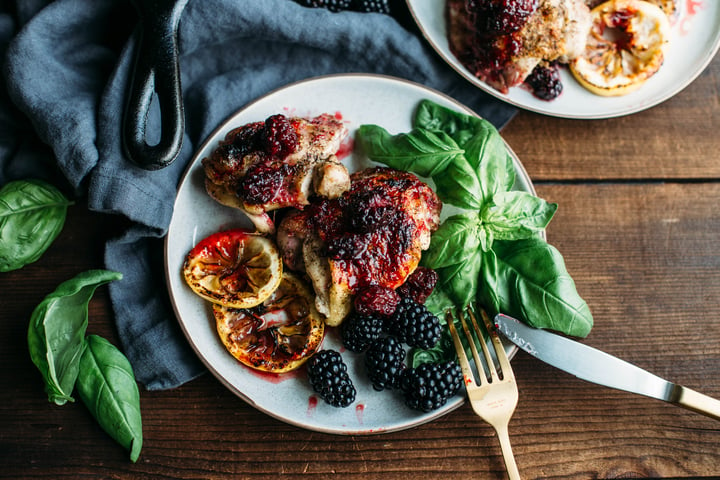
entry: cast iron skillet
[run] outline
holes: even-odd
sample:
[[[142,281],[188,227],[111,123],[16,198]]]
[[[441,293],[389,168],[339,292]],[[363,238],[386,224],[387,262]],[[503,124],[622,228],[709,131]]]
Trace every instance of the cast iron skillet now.
[[[178,56],[177,35],[179,21],[183,10],[189,0],[132,0],[140,15],[140,26],[134,65],[123,122],[123,145],[126,154],[133,163],[147,170],[156,170],[171,165],[181,150],[184,131],[184,116]],[[146,139],[146,119],[155,93],[161,113],[161,135],[159,143],[150,146]]]

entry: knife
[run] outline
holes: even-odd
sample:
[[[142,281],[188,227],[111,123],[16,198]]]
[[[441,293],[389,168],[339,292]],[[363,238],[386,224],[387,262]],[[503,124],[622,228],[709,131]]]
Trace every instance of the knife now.
[[[516,319],[499,313],[494,319],[496,327],[504,336],[524,351],[548,364],[567,372],[583,380],[621,390],[661,400],[702,414],[720,421],[720,401],[686,387],[670,382],[632,364],[606,353],[573,340],[541,329],[531,327]]]

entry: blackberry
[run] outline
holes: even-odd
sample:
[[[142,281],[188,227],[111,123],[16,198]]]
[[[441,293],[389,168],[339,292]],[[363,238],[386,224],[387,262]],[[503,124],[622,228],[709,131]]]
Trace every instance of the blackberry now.
[[[417,303],[424,304],[427,298],[432,292],[438,280],[438,274],[432,269],[420,266],[413,272],[397,290],[398,294],[402,297],[408,297],[412,299]]]
[[[390,7],[390,0],[353,0],[353,9],[361,12],[365,12],[370,13],[370,12],[379,13],[389,14],[391,10]]]
[[[416,302],[407,296],[401,300],[393,316],[389,320],[386,325],[387,332],[395,336],[402,342],[406,343],[412,347],[416,347],[427,349],[434,347],[440,338],[441,334],[441,329],[439,319],[433,314],[422,304]]]
[[[316,8],[325,8],[332,12],[336,12],[349,9],[352,2],[352,0],[295,0],[300,4],[304,6]]]
[[[392,336],[378,338],[372,342],[365,354],[365,363],[366,371],[374,389],[378,391],[385,389],[391,389],[398,388],[400,377],[405,367],[404,363],[405,359],[405,351],[400,342]]]
[[[330,238],[327,242],[326,251],[327,249],[327,256],[334,260],[357,260],[366,254],[369,245],[372,238],[367,234],[361,234],[346,233]]]
[[[309,380],[314,391],[320,395],[325,402],[335,407],[346,407],[354,401],[356,396],[356,390],[347,372],[347,367],[343,361],[341,356],[337,351],[331,350],[321,350],[312,357],[308,362],[308,366],[307,371]]]
[[[563,86],[561,82],[560,75],[559,66],[556,62],[548,64],[540,64],[534,68],[530,75],[525,80],[525,84],[529,86],[536,97],[547,101],[553,100],[559,96],[563,90]]]
[[[342,323],[341,329],[343,344],[348,350],[355,352],[361,352],[367,349],[372,342],[381,336],[383,327],[384,320],[380,317],[375,315],[365,315],[354,312]]]
[[[238,182],[237,189],[237,193],[243,200],[249,204],[263,204],[275,199],[282,191],[284,179],[293,174],[298,167],[285,164],[269,164],[259,163],[250,167],[243,178]]]
[[[384,227],[402,222],[401,213],[389,201],[384,191],[372,190],[358,192],[358,193],[352,196],[348,204],[347,211],[350,227],[355,231],[361,233],[369,233]]]
[[[448,399],[457,393],[463,383],[463,376],[460,366],[453,361],[442,363],[424,363],[415,368],[404,371],[401,377],[400,386],[407,406],[413,409],[428,412],[445,405]]]
[[[264,126],[264,135],[263,142],[267,153],[282,159],[294,152],[298,144],[298,140],[297,133],[290,123],[287,117],[281,114],[277,114],[266,118]]]
[[[388,316],[393,315],[400,300],[400,295],[390,288],[374,285],[359,290],[354,300],[354,306],[356,311],[366,315],[375,314],[383,316]]]
[[[254,122],[235,129],[228,133],[224,141],[221,143],[216,151],[217,153],[213,152],[213,156],[218,155],[234,162],[241,162],[244,156],[259,149],[262,135],[263,122]]]
[[[475,11],[476,24],[479,30],[494,35],[505,35],[510,34],[519,30],[526,24],[528,19],[535,11],[538,5],[538,0],[496,0],[482,1],[472,0],[468,3],[472,5],[469,7]]]

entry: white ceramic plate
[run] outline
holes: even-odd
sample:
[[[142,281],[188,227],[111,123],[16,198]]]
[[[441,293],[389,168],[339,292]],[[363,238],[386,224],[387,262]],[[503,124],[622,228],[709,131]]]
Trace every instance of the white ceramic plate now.
[[[342,349],[337,329],[329,329],[323,347],[341,350],[357,390],[357,400],[348,408],[334,408],[319,400],[308,384],[304,368],[284,375],[262,374],[242,365],[227,352],[217,335],[210,305],[191,291],[182,278],[181,269],[186,254],[198,241],[215,232],[234,227],[252,227],[242,212],[218,204],[205,192],[201,160],[211,152],[232,128],[279,113],[290,115],[309,116],[327,112],[341,116],[351,134],[362,124],[373,123],[381,125],[393,134],[411,130],[411,117],[420,99],[429,99],[448,107],[472,114],[466,107],[437,92],[407,81],[372,75],[344,75],[321,77],[296,83],[271,93],[241,109],[222,124],[197,151],[181,181],[165,245],[167,284],[177,318],[193,349],[211,372],[232,391],[249,403],[267,414],[294,425],[323,432],[349,434],[366,434],[394,431],[425,423],[446,413],[461,405],[465,399],[459,394],[439,410],[426,414],[406,408],[398,392],[388,391],[376,392],[365,378],[361,356]],[[516,188],[534,193],[533,187],[523,167],[513,154],[517,173]],[[364,157],[351,153],[342,160],[351,172],[372,164]],[[510,356],[516,351],[512,345],[505,345]]]
[[[444,11],[446,0],[407,0],[411,13],[428,42],[449,65],[469,81],[490,94],[520,108],[557,117],[589,119],[608,118],[631,114],[654,106],[672,97],[686,87],[705,69],[720,47],[720,2],[716,0],[680,0],[680,11],[677,20],[673,23],[671,43],[664,64],[659,71],[638,90],[625,96],[615,97],[603,97],[592,94],[577,83],[567,68],[560,69],[564,91],[558,98],[552,101],[544,101],[536,98],[527,90],[517,87],[511,88],[508,94],[502,94],[478,79],[459,62],[449,49]]]

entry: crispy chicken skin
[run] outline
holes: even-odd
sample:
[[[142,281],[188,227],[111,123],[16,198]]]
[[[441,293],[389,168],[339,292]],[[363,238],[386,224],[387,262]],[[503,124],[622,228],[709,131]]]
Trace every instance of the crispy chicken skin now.
[[[210,155],[202,160],[205,174],[205,186],[209,194],[220,203],[241,210],[247,214],[260,233],[273,233],[276,227],[267,212],[287,207],[304,208],[315,194],[335,199],[350,187],[349,173],[335,155],[348,132],[342,122],[327,113],[308,120],[300,117],[287,118],[283,115],[273,115],[263,122],[252,123],[233,129]]]
[[[431,233],[438,228],[442,204],[430,187],[411,174],[388,168],[378,167],[357,172],[351,176],[351,188],[337,199],[318,199],[302,211],[293,211],[282,220],[278,228],[277,242],[287,268],[306,272],[312,281],[316,296],[316,308],[326,316],[326,325],[338,326],[350,312],[354,295],[369,285],[379,285],[394,289],[402,284],[418,265],[422,251],[429,246]]]
[[[507,94],[509,88],[521,84],[539,63],[557,61],[565,63],[581,54],[584,50],[592,21],[589,9],[584,0],[539,0],[533,13],[523,21],[523,25],[517,31],[499,34],[486,32],[479,30],[475,18],[477,5],[493,0],[447,0],[448,37],[451,51],[473,74],[499,91]]]

